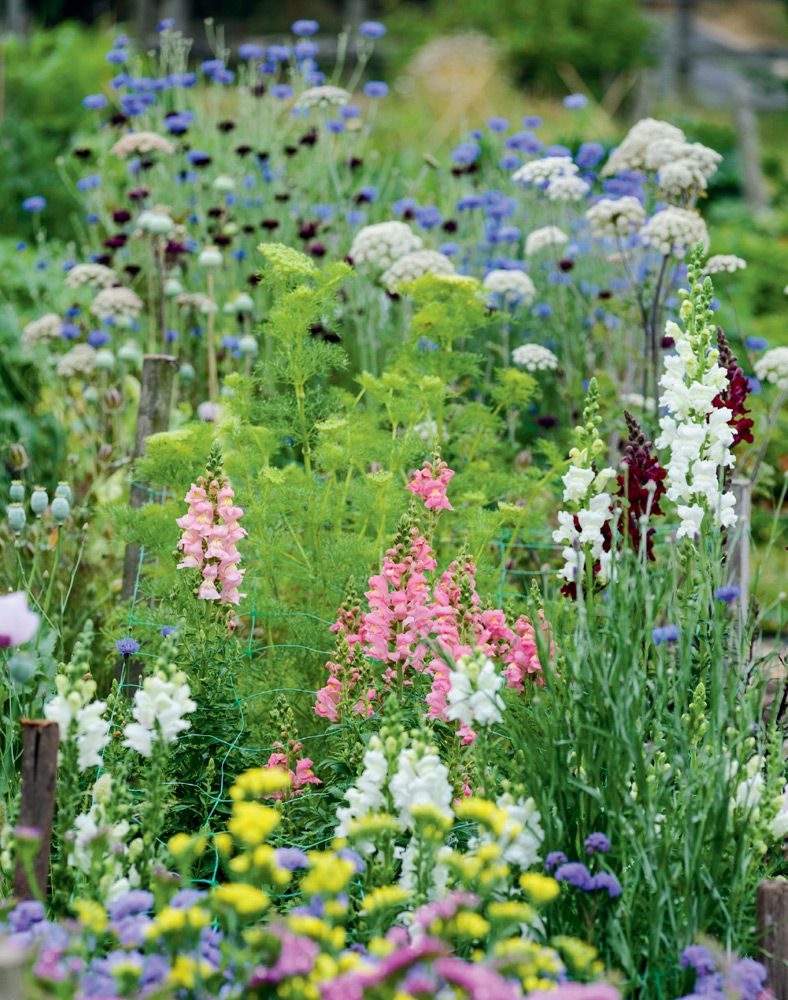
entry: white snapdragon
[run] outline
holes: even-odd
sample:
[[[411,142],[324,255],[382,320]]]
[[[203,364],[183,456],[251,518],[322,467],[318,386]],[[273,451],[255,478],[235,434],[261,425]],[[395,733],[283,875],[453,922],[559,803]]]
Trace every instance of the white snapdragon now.
[[[494,835],[490,830],[482,829],[479,837],[471,841],[471,848],[476,849],[480,844],[497,843],[501,850],[503,861],[527,870],[538,862],[544,836],[540,814],[533,799],[520,797],[516,799],[508,792],[496,799],[496,806],[506,814],[506,820],[499,832]]]
[[[507,305],[512,306],[519,305],[528,306],[533,303],[536,293],[536,289],[530,277],[522,271],[506,269],[496,269],[490,271],[483,280],[483,288],[490,293],[490,303],[495,306],[501,301]]]
[[[441,761],[436,749],[432,746],[422,747],[411,746],[401,750],[397,759],[397,770],[390,783],[390,790],[393,801],[399,813],[400,826],[404,829],[412,829],[414,825],[412,811],[415,806],[432,806],[444,813],[447,817],[451,816],[452,791],[447,768]]]
[[[394,220],[362,227],[354,238],[349,251],[349,256],[356,267],[370,266],[382,270],[389,268],[396,260],[422,248],[423,242],[406,223]]]
[[[559,228],[555,226],[547,226],[533,231],[526,236],[525,251],[526,256],[533,256],[547,249],[557,248],[569,242],[569,237]]]
[[[104,773],[96,782],[93,789],[92,802],[89,810],[76,816],[72,830],[71,845],[68,860],[70,865],[90,879],[93,890],[103,899],[109,902],[140,883],[139,874],[133,862],[141,847],[140,837],[131,838],[132,828],[127,820],[119,816],[114,804],[115,783],[109,773]]]
[[[135,693],[132,711],[134,722],[126,725],[124,732],[124,744],[145,757],[151,757],[155,744],[169,745],[176,739],[179,733],[189,728],[191,723],[184,717],[196,710],[196,704],[190,697],[190,688],[185,674],[169,665],[160,664],[152,674],[145,678],[142,685]]]
[[[88,677],[75,678],[70,674],[59,673],[55,679],[56,695],[44,705],[44,718],[58,723],[60,743],[75,741],[77,749],[77,765],[80,771],[102,764],[102,752],[109,742],[109,724],[104,718],[106,702],[94,699],[96,688],[95,681]]]
[[[373,735],[363,757],[362,772],[355,785],[348,789],[345,794],[347,805],[338,807],[336,815],[338,823],[335,832],[335,837],[347,837],[353,822],[368,815],[382,810],[385,803],[385,791],[388,766],[382,741],[377,735]],[[362,853],[370,853],[374,849],[372,843],[363,843],[358,845]]]
[[[456,662],[454,670],[449,672],[450,688],[447,694],[447,718],[456,721],[469,728],[486,726],[502,721],[503,701],[500,692],[505,682],[503,675],[489,657],[477,651],[475,654],[461,656]]]
[[[443,254],[432,250],[416,250],[396,260],[381,276],[381,282],[389,291],[396,292],[399,286],[428,274],[442,276],[455,275],[455,269],[450,259]]]
[[[585,216],[588,221],[592,231],[597,236],[627,236],[641,228],[645,221],[646,214],[644,208],[639,199],[633,196],[624,196],[616,199],[603,198],[598,201],[586,211]]]
[[[524,344],[517,347],[512,353],[512,362],[530,372],[541,371],[556,371],[559,364],[557,356],[548,348],[537,344]]]
[[[666,333],[674,340],[675,354],[666,357],[660,382],[663,392],[659,401],[664,413],[660,420],[660,434],[656,441],[657,447],[670,449],[666,478],[667,496],[676,503],[680,522],[677,537],[693,538],[699,534],[707,510],[717,526],[731,527],[736,523],[733,494],[722,490],[720,484],[724,469],[733,467],[735,460],[730,450],[735,434],[729,423],[733,413],[726,407],[714,407],[713,400],[727,389],[728,373],[719,363],[708,304],[712,290],[708,278],[704,287],[699,284],[700,271],[692,265],[689,271],[693,289],[691,298],[685,296],[681,309],[681,318],[689,324],[686,331],[673,321],[667,322]]]
[[[766,351],[755,363],[754,367],[756,376],[761,380],[776,386],[783,391],[788,391],[788,347],[777,347]]]

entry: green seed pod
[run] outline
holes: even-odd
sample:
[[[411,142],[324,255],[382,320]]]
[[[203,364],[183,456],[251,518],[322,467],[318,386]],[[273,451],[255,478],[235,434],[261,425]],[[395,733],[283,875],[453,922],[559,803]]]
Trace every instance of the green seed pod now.
[[[8,659],[8,671],[9,675],[16,685],[21,686],[25,684],[32,678],[36,671],[37,665],[37,657],[29,651],[18,650]]]
[[[9,525],[14,533],[18,535],[23,531],[26,523],[26,516],[25,511],[20,503],[13,503],[7,506],[7,518]]]
[[[11,502],[19,503],[23,502],[25,497],[25,491],[24,484],[19,480],[13,480],[10,486],[9,495]]]
[[[57,496],[52,500],[51,510],[53,517],[58,524],[63,524],[70,512],[70,503],[65,497]]]
[[[195,371],[192,365],[188,363],[185,363],[180,366],[178,373],[179,377],[182,382],[189,383],[193,381],[195,377]]]
[[[55,497],[63,497],[70,503],[72,500],[72,491],[70,485],[64,481],[60,481],[55,491]]]
[[[41,486],[36,486],[31,494],[30,503],[31,509],[36,516],[41,516],[46,510],[49,503],[49,499],[46,491]]]

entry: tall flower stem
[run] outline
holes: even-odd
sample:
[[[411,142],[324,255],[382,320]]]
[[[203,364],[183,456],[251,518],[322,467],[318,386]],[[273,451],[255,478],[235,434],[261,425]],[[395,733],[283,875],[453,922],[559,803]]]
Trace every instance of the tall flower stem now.
[[[207,341],[208,393],[210,402],[215,402],[218,396],[218,378],[215,342],[215,314],[212,307],[207,314]],[[208,269],[207,276],[208,295],[212,306],[215,305],[214,294],[214,276],[212,271]]]

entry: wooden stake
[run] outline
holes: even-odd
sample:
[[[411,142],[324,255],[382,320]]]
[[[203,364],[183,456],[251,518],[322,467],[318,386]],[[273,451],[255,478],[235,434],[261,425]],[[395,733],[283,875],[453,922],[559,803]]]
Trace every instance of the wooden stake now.
[[[0,942],[0,1000],[25,1000],[25,991],[23,971],[25,966],[25,958],[23,950],[12,946],[6,943]]]
[[[777,1000],[788,1000],[788,880],[764,880],[758,886],[756,900],[758,939],[762,959],[768,971],[767,985],[773,992]]]
[[[59,737],[59,727],[55,721],[22,719],[21,723],[23,732],[23,748],[19,826],[33,828],[40,832],[40,844],[32,867],[38,892],[31,886],[21,863],[17,861],[14,877],[14,895],[19,899],[45,898],[47,894],[58,757]]]
[[[143,364],[135,444],[131,459],[139,458],[144,454],[147,438],[153,434],[166,431],[169,426],[174,381],[178,360],[172,355],[145,354]],[[122,589],[122,597],[125,601],[133,595],[139,564],[140,550],[138,545],[127,545],[125,554]],[[149,500],[149,491],[139,484],[133,484],[130,493],[130,507],[137,509]]]

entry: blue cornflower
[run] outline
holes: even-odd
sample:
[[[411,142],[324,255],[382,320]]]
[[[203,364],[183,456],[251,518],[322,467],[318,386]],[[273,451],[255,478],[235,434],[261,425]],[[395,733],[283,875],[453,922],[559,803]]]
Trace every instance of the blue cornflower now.
[[[439,209],[436,206],[430,205],[419,206],[414,209],[414,215],[417,222],[423,229],[431,229],[437,227],[442,223],[443,219]]]
[[[487,125],[490,130],[494,132],[501,133],[507,131],[509,127],[509,120],[504,117],[494,116],[487,119]]]
[[[678,627],[672,623],[662,627],[657,627],[652,630],[652,635],[654,643],[658,646],[663,643],[670,644],[678,641],[680,633]]]
[[[554,876],[557,882],[565,881],[569,884],[575,887],[586,891],[590,891],[594,888],[593,883],[593,879],[587,867],[580,862],[568,862],[559,866],[555,872]]]
[[[520,151],[529,154],[537,154],[542,150],[543,144],[533,132],[527,131],[519,131],[507,137],[504,144],[507,149]]]
[[[461,196],[456,205],[456,211],[465,211],[479,208],[484,204],[482,197],[476,194],[469,194]]]
[[[515,154],[511,153],[501,157],[498,162],[499,168],[506,171],[510,171],[515,169],[520,166],[520,158]]]
[[[575,93],[564,98],[562,103],[565,108],[572,110],[577,110],[585,108],[588,104],[588,98],[584,95],[579,93]]]
[[[317,33],[319,29],[319,25],[317,21],[309,19],[298,19],[291,26],[291,30],[294,35],[301,37],[306,37],[311,36]]]
[[[72,319],[79,315],[81,311],[80,307],[77,304],[68,308],[64,314],[67,319]],[[73,261],[68,261],[63,264],[64,271],[72,269],[75,265]]]
[[[575,158],[575,161],[578,166],[589,169],[595,167],[603,157],[605,152],[604,146],[600,143],[596,142],[586,142],[581,145]]]
[[[541,127],[543,123],[543,119],[539,116],[524,116],[521,123],[528,129],[535,129]]]
[[[295,43],[293,50],[297,59],[302,61],[307,60],[315,60],[319,53],[319,47],[316,42],[306,39],[302,39]]]
[[[572,158],[572,151],[566,146],[561,144],[553,144],[546,147],[544,151],[545,156],[556,157],[563,157]]]
[[[233,71],[224,67],[212,74],[211,78],[215,83],[229,85],[234,81],[235,75]]]
[[[355,851],[348,847],[345,847],[336,852],[337,856],[345,860],[351,861],[354,864],[357,874],[363,873],[366,868],[366,864],[361,856]]]
[[[216,59],[205,60],[200,64],[200,68],[203,73],[210,76],[226,67],[223,59]]]
[[[595,853],[607,853],[610,848],[610,843],[608,838],[601,832],[593,832],[584,841],[587,855],[592,855]]]
[[[94,190],[100,187],[101,181],[100,175],[87,175],[76,182],[77,190],[84,191]]]
[[[22,207],[25,211],[33,213],[43,211],[47,204],[46,198],[39,195],[26,198],[22,203]]]
[[[287,45],[276,44],[268,47],[267,52],[267,58],[274,63],[283,62],[289,60],[293,50]]]
[[[187,158],[190,163],[197,165],[205,164],[210,162],[210,157],[207,152],[200,150],[190,150],[187,154]]]
[[[19,241],[15,246],[16,250],[21,252],[27,249],[27,243],[24,241]]]
[[[419,350],[429,352],[435,351],[439,349],[439,345],[435,342],[425,337],[420,337],[417,345]]]
[[[190,88],[194,86],[196,82],[196,74],[193,72],[184,72],[182,73],[175,73],[170,75],[169,79],[172,86],[177,87]]]
[[[598,891],[607,891],[610,898],[615,898],[621,895],[622,888],[618,880],[613,874],[606,872],[601,872],[592,878],[592,889]]]
[[[552,314],[552,307],[547,303],[537,303],[532,310],[534,315],[540,318],[549,318]]]
[[[337,119],[333,119],[326,122],[326,127],[328,131],[337,134],[345,132],[346,126],[343,121]]]
[[[131,78],[129,74],[124,72],[112,78],[110,82],[110,87],[114,90],[119,90],[129,85]]]
[[[388,93],[388,85],[382,81],[369,81],[364,86],[363,91],[366,96],[373,98],[384,98]]]
[[[140,647],[140,643],[136,640],[130,637],[126,637],[118,640],[115,643],[116,650],[123,656],[129,656],[139,651]]]
[[[744,342],[746,347],[752,351],[760,351],[764,350],[769,346],[769,342],[766,338],[755,336],[746,336]]]
[[[46,270],[49,266],[48,262],[44,260],[38,260],[35,265],[36,269],[40,271]]]
[[[306,82],[310,84],[310,86],[322,86],[326,78],[324,72],[313,69],[306,74]],[[305,108],[299,110],[308,112],[311,109]]]
[[[392,208],[393,212],[398,215],[402,215],[408,212],[413,212],[417,206],[416,199],[409,197],[405,197],[392,202]]]
[[[251,43],[243,43],[238,48],[238,57],[245,60],[253,60],[262,59],[265,54],[265,49],[262,45]]]
[[[130,94],[123,94],[120,99],[122,109],[125,115],[129,117],[134,117],[144,113],[150,101],[146,100],[145,98],[154,96],[143,94],[138,95]]]
[[[756,394],[761,392],[761,384],[759,379],[755,376],[745,376],[748,383],[749,389],[751,393]]]
[[[171,343],[177,341],[178,337],[178,332],[175,330],[169,329],[165,331],[164,338],[166,342]]]
[[[439,251],[449,258],[459,253],[461,248],[459,244],[455,242],[447,242],[440,245]]]
[[[340,116],[345,119],[351,120],[361,118],[361,112],[358,106],[349,104],[340,109]]]
[[[349,225],[353,226],[366,224],[367,214],[360,210],[351,209],[346,214],[346,219]]]
[[[277,84],[270,88],[271,95],[275,98],[281,100],[289,98],[293,95],[293,88],[286,84]]]
[[[237,350],[239,343],[239,338],[234,335],[226,335],[221,338],[221,346],[227,350]]]
[[[306,853],[298,848],[292,847],[286,847],[282,848],[277,848],[275,854],[277,865],[289,871],[307,868],[309,864]]]
[[[110,335],[105,331],[98,329],[94,329],[89,332],[87,336],[87,341],[89,345],[95,349],[102,347],[110,341]]]
[[[61,327],[60,334],[61,337],[66,340],[73,340],[78,338],[81,334],[81,330],[78,325],[71,323],[63,323]]]
[[[117,48],[107,53],[105,57],[108,62],[115,65],[119,65],[125,63],[128,57],[128,53],[125,49]]]
[[[740,597],[741,593],[741,589],[739,585],[733,583],[721,586],[715,591],[715,598],[720,601],[730,605]]]
[[[171,635],[177,631],[175,626],[166,625],[161,627],[160,632],[161,636],[165,638]]]
[[[156,29],[158,33],[173,29],[175,24],[175,18],[167,18],[162,20],[157,24]]]
[[[454,163],[461,165],[468,165],[474,162],[479,156],[481,151],[479,145],[475,142],[464,142],[455,147],[451,154],[451,158]]]
[[[566,863],[568,859],[564,852],[560,851],[556,851],[548,854],[545,860],[545,870],[550,872],[555,868]]]
[[[377,39],[385,36],[387,29],[383,23],[376,21],[364,21],[359,25],[358,32],[364,37],[372,39]]]
[[[169,113],[164,120],[164,125],[168,132],[175,135],[183,135],[193,123],[194,119],[194,114],[190,111]]]
[[[105,108],[107,105],[107,97],[103,94],[92,94],[85,97],[82,102],[83,107],[89,110],[99,110]]]

